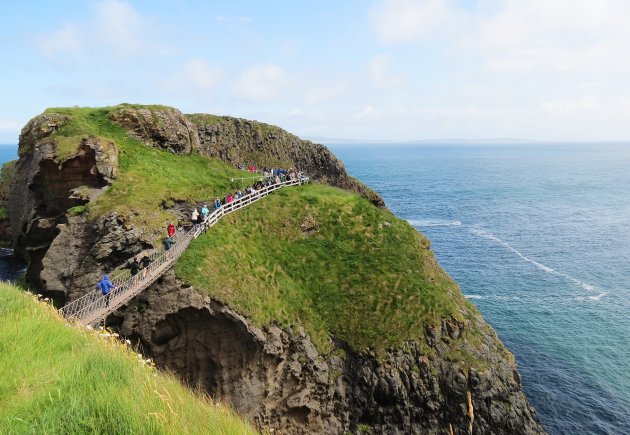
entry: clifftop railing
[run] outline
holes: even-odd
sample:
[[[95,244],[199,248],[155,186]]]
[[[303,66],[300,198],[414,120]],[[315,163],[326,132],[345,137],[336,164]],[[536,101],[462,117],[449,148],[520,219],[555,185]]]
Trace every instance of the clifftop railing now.
[[[116,273],[111,280],[115,286],[106,297],[99,291],[93,291],[67,304],[59,310],[62,315],[69,319],[75,319],[87,325],[105,317],[123,305],[150,285],[173,265],[189,245],[191,241],[214,225],[225,215],[245,207],[267,196],[272,192],[286,186],[294,186],[308,183],[308,177],[289,180],[268,186],[223,205],[210,214],[203,223],[193,226],[189,230],[179,229],[174,237],[175,243],[170,250],[161,252],[157,251],[149,256],[151,263],[132,277],[128,271]]]

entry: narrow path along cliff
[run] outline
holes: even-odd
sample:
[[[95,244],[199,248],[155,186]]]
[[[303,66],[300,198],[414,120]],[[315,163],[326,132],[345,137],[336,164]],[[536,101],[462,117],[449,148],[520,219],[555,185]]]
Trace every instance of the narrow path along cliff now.
[[[97,291],[83,296],[67,304],[59,310],[62,315],[69,319],[75,319],[86,325],[105,317],[112,313],[149,286],[171,267],[172,267],[193,239],[206,232],[208,228],[212,227],[224,216],[247,206],[267,196],[275,190],[289,186],[298,186],[309,182],[308,177],[300,177],[264,187],[257,191],[246,195],[218,208],[203,220],[202,224],[195,224],[177,240],[174,247],[152,257],[150,265],[143,269],[142,273],[131,276],[119,283],[114,279],[114,287],[110,293],[104,295]]]

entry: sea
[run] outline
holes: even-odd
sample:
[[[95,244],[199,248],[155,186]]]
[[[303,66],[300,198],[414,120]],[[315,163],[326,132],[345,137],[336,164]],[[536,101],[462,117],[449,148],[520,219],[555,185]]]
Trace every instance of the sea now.
[[[630,145],[618,144],[423,144],[352,144],[328,145],[344,161],[349,173],[380,193],[391,211],[431,239],[432,249],[441,265],[459,284],[464,295],[476,306],[517,359],[525,393],[547,431],[552,434],[630,434]],[[8,256],[0,257],[0,279],[11,279],[19,268]],[[0,162],[16,158],[17,146],[0,146]]]
[[[381,194],[390,210],[429,238],[435,255],[441,265],[460,286],[463,293],[478,309],[516,358],[522,378],[522,388],[547,431],[552,434],[630,434],[630,144],[440,144],[373,145],[349,144],[328,146],[345,164],[348,172]]]

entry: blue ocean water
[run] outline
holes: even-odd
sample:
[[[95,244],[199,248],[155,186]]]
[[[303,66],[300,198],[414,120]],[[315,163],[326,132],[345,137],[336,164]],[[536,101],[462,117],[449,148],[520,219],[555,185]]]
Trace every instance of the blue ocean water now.
[[[524,390],[546,429],[553,434],[613,434],[630,433],[630,145],[577,144],[573,145],[463,146],[442,144],[415,146],[379,146],[333,145],[330,149],[344,161],[349,172],[380,193],[391,210],[427,236],[440,263],[460,285],[463,292],[477,307],[515,356],[521,373]]]
[[[523,379],[523,388],[546,428],[552,434],[613,434],[630,433],[630,145],[595,145],[460,146],[443,144],[432,146],[330,146],[345,163],[349,172],[379,192],[396,215],[407,220],[432,240],[432,248],[441,264],[460,285],[464,293],[479,309],[517,359]],[[0,255],[0,279],[9,279],[16,269],[11,257]],[[0,144],[0,163],[17,158],[17,146]]]

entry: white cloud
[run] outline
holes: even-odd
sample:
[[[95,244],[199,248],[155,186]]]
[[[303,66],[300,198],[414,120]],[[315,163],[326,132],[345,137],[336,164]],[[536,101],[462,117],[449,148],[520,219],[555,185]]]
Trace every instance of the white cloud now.
[[[148,47],[150,39],[149,30],[147,25],[144,19],[128,2],[120,0],[103,0],[95,5],[95,10],[97,25],[96,31],[97,37],[105,46],[123,56],[131,56],[142,51]]]
[[[430,36],[433,32],[451,19],[451,10],[446,0],[380,0],[372,7],[369,13],[371,21],[380,39],[387,43],[404,43],[413,42],[425,37]]]
[[[81,46],[79,34],[76,28],[72,24],[66,23],[63,27],[42,39],[40,43],[40,49],[45,56],[50,57],[60,54],[66,54],[75,55],[81,53]]]
[[[344,93],[347,88],[345,84],[332,84],[330,85],[323,85],[311,87],[307,85],[308,89],[305,94],[304,101],[308,104],[316,104],[334,100]]]
[[[391,69],[392,62],[390,57],[386,55],[376,55],[371,60],[369,69],[372,82],[379,89],[391,90],[400,87],[403,83],[402,78],[392,74]]]
[[[580,98],[575,98],[555,99],[541,102],[539,106],[540,110],[547,116],[568,116],[573,115],[579,112],[585,112],[598,113],[603,106],[599,97],[592,95],[591,95]]]
[[[234,85],[234,89],[237,94],[248,99],[257,100],[265,100],[273,98],[277,96],[283,88],[287,86],[288,77],[282,68],[274,64],[270,63],[263,65],[259,65],[251,67],[242,72]]]
[[[194,59],[186,62],[183,67],[183,79],[185,80],[194,87],[204,90],[210,89],[218,85],[223,75],[222,71],[218,68],[211,65],[206,61],[201,59]]]
[[[102,0],[94,4],[91,17],[81,22],[65,23],[61,28],[41,37],[39,47],[43,55],[47,57],[55,57],[64,60],[82,60],[91,55],[101,60],[109,58],[124,60],[141,55],[150,55],[162,53],[165,49],[157,34],[150,24],[129,2],[121,0]]]
[[[367,105],[353,116],[357,119],[372,118],[373,118],[377,116],[378,115],[377,111],[373,106],[369,105]]]
[[[4,119],[0,118],[0,130],[5,131],[16,131],[20,130],[24,123],[20,123],[14,120],[8,119]]]
[[[527,74],[540,71],[562,73],[584,70],[600,72],[611,67],[617,71],[630,72],[630,57],[626,55],[630,48],[630,27],[627,23],[627,18],[630,14],[630,2],[623,0],[481,0],[471,8],[466,9],[453,0],[377,0],[369,11],[370,19],[375,33],[381,41],[391,44],[402,44],[422,41],[432,37],[447,49],[457,49],[462,55],[474,55],[490,72]]]
[[[468,49],[474,50],[483,56],[489,69],[498,72],[530,73],[540,71],[546,72],[601,71],[611,67],[617,70],[630,71],[630,62],[625,54],[630,48],[630,29],[625,19],[630,13],[630,3],[619,0],[535,0],[506,2],[495,0],[488,2],[494,6],[495,13],[478,16],[474,33],[459,35]]]

